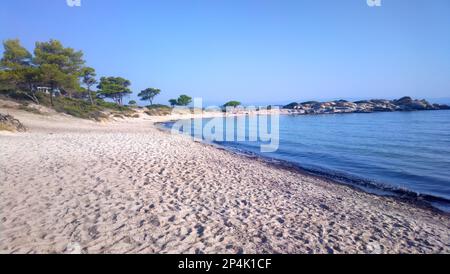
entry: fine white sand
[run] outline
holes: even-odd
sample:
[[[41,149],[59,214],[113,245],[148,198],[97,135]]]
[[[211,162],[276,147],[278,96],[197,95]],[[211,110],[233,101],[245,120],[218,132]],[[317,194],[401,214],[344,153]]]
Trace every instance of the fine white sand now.
[[[151,122],[157,120],[151,117],[104,123],[82,120],[56,114],[38,115],[16,110],[0,108],[1,113],[10,112],[30,129],[25,133],[0,133],[0,253],[7,253],[229,253],[450,253],[449,232],[450,216],[389,198],[375,196],[317,178],[280,168],[193,141],[186,137],[159,131]]]

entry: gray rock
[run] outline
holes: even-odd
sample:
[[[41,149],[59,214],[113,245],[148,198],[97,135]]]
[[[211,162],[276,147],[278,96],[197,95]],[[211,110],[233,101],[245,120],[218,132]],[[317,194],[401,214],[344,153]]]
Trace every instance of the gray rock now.
[[[362,100],[353,102],[349,102],[345,100],[339,100],[324,102],[311,101],[300,103],[301,104],[294,102],[283,107],[286,109],[293,109],[296,114],[323,114],[346,113],[362,113],[381,112],[404,111],[433,110],[446,109],[450,109],[448,105],[431,104],[423,98],[422,100],[412,99],[409,95],[396,100],[377,99],[367,100]]]

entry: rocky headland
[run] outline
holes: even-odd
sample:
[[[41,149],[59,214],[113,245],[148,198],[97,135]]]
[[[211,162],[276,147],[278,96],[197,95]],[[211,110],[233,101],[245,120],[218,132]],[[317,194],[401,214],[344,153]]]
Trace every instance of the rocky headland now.
[[[365,100],[351,102],[344,100],[340,100],[324,102],[311,101],[300,103],[295,102],[282,107],[285,109],[289,109],[292,113],[301,114],[323,114],[346,113],[363,113],[382,112],[405,111],[436,110],[450,109],[450,106],[441,104],[433,104],[424,99],[420,100],[406,96],[396,100],[377,99]]]

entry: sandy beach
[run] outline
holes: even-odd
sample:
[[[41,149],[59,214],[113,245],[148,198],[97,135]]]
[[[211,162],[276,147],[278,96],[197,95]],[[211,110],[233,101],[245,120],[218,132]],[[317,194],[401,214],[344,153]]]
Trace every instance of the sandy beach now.
[[[100,123],[56,114],[38,115],[18,110],[0,108],[1,113],[11,113],[29,129],[24,133],[0,133],[0,253],[450,253],[449,231],[450,219],[448,215],[390,198],[368,194],[315,177],[284,169],[194,141],[189,138],[161,131],[152,123],[177,117],[153,118],[143,115],[139,118]]]

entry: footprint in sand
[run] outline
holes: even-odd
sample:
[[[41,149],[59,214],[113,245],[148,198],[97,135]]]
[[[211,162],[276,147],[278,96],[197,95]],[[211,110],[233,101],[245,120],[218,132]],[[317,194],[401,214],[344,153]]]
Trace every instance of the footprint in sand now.
[[[202,225],[198,224],[194,227],[197,231],[197,235],[200,237],[202,237],[204,233],[204,227]]]

